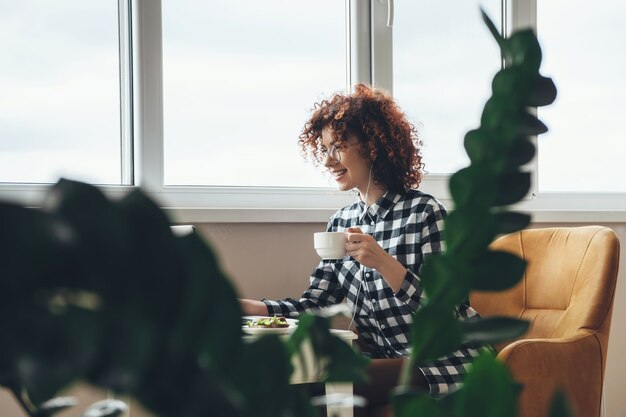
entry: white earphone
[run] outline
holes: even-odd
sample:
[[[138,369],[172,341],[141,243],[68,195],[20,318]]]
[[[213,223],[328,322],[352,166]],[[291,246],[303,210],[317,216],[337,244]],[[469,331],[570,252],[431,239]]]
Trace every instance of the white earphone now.
[[[349,325],[347,329],[350,330],[354,321],[356,314],[360,292],[363,285],[364,275],[365,277],[363,265],[360,265],[359,270],[360,274],[359,281],[359,285],[355,299],[352,317]],[[371,183],[371,177],[372,173],[373,163],[370,167],[369,173],[368,184],[366,190],[363,209],[363,216],[368,215],[369,218],[368,194]]]

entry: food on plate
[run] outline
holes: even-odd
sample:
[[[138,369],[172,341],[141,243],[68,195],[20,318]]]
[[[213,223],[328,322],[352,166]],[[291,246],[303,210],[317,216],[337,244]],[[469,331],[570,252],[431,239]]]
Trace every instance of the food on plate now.
[[[279,316],[273,316],[275,317],[258,318],[251,320],[247,322],[247,326],[251,328],[284,328],[289,327],[289,324],[285,317]]]

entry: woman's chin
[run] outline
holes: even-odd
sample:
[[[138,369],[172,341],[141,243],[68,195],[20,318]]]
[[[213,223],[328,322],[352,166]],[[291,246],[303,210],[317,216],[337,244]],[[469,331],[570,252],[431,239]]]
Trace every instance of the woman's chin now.
[[[338,190],[343,192],[345,191],[349,191],[353,189],[353,187],[351,187],[344,183],[337,183],[337,186]]]

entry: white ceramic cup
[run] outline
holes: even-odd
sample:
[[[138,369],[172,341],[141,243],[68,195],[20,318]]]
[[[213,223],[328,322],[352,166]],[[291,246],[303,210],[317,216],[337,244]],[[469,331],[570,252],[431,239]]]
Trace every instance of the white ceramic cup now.
[[[314,234],[314,247],[319,256],[323,259],[339,259],[344,257],[346,253],[345,245],[347,237],[345,232],[319,232]]]

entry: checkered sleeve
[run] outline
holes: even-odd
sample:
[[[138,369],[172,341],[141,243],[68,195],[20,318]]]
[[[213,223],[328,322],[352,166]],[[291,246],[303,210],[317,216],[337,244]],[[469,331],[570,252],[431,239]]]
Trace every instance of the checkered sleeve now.
[[[444,395],[454,391],[461,387],[462,381],[474,358],[478,356],[484,347],[470,346],[464,346],[446,357],[441,358],[425,363],[420,369],[426,378],[429,385],[430,394],[435,395]]]
[[[423,216],[421,226],[417,231],[419,231],[421,238],[419,242],[419,247],[416,251],[414,265],[407,265],[407,274],[400,289],[395,296],[401,301],[408,304],[414,312],[419,306],[423,304],[424,295],[420,284],[419,271],[423,263],[424,258],[443,250],[443,238],[442,234],[446,212],[444,207],[436,201],[424,208]]]
[[[286,317],[296,317],[305,312],[314,309],[321,308],[336,304],[342,301],[344,297],[336,277],[335,270],[335,264],[323,260],[314,271],[310,279],[310,287],[303,293],[299,299],[288,298],[274,301],[266,299],[262,300],[268,308],[270,315],[282,315]]]
[[[281,315],[285,317],[296,317],[308,311],[333,305],[341,302],[345,296],[337,279],[337,273],[338,263],[327,261],[321,261],[311,275],[309,288],[303,293],[299,299],[288,298],[280,300],[273,300],[263,299],[270,315]],[[338,215],[334,215],[328,223],[327,227],[327,231],[331,231],[333,224],[333,219]]]
[[[421,250],[422,256],[425,258],[434,253],[437,253],[442,251],[444,247],[443,237],[444,219],[446,215],[446,211],[442,205],[438,204],[433,204],[426,207],[422,229]]]
[[[447,394],[456,390],[460,387],[465,374],[474,358],[478,356],[482,350],[487,350],[492,349],[488,346],[482,346],[471,344],[463,345],[459,350],[458,350],[445,357],[432,361],[426,363],[420,368],[426,379],[429,385],[430,393],[434,395],[442,395]],[[456,308],[456,315],[459,320],[467,320],[478,316],[475,310],[470,307],[469,303],[464,303]]]

